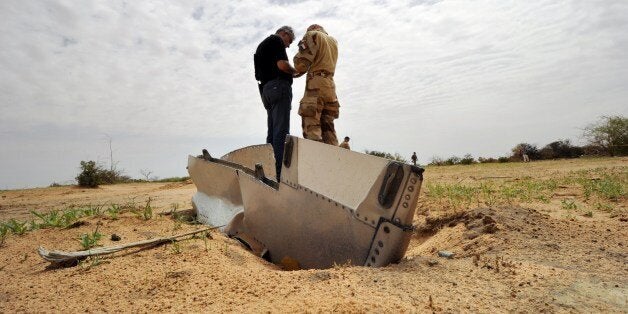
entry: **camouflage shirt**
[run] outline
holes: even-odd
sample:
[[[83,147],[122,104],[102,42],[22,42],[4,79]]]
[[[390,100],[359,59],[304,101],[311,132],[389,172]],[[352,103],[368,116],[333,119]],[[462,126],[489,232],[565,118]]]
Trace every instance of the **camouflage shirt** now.
[[[294,60],[295,69],[300,73],[308,72],[313,73],[321,71],[325,71],[331,74],[334,74],[338,55],[337,41],[322,30],[313,30],[307,32],[299,43],[299,52],[295,55]]]

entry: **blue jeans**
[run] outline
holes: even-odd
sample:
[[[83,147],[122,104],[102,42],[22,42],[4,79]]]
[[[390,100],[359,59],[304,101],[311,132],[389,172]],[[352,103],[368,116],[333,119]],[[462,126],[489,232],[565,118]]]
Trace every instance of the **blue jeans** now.
[[[292,91],[290,82],[280,79],[276,79],[266,83],[263,88],[262,96],[262,100],[267,111],[267,120],[268,126],[266,142],[272,145],[274,152],[277,180],[279,182],[285,142],[285,137],[289,134],[290,120],[290,115],[292,96]]]

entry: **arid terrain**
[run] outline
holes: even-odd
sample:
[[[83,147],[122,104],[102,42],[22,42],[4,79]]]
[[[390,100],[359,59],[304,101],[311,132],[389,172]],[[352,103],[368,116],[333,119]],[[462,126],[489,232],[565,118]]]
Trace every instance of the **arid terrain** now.
[[[94,189],[84,189],[72,186],[0,191],[0,220],[6,233],[0,248],[0,312],[287,312],[536,312],[628,313],[628,214],[626,194],[628,183],[628,158],[596,158],[522,163],[484,164],[431,167],[426,168],[415,224],[416,230],[405,257],[397,264],[381,268],[338,266],[330,269],[287,271],[253,255],[237,242],[213,230],[209,234],[142,250],[131,249],[101,258],[90,258],[74,266],[54,267],[37,254],[37,247],[70,251],[81,250],[80,235],[101,234],[99,245],[107,246],[182,233],[206,227],[189,223],[190,198],[197,191],[192,183],[146,183],[107,185]],[[438,257],[441,250],[454,252],[453,258]],[[62,215],[78,215],[70,220],[59,220]],[[119,241],[112,241],[113,234],[121,237]]]

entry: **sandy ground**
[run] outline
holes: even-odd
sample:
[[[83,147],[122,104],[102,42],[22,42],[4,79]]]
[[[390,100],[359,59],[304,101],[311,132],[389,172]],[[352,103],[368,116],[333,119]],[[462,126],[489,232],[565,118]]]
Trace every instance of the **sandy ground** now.
[[[379,268],[337,266],[331,269],[287,271],[254,256],[237,242],[213,231],[210,238],[196,238],[143,250],[129,250],[96,262],[86,262],[74,267],[55,268],[38,256],[36,250],[40,244],[50,249],[79,250],[78,236],[98,229],[104,236],[101,245],[112,245],[181,233],[201,228],[197,225],[182,224],[168,215],[157,215],[149,220],[143,220],[128,212],[115,220],[105,216],[82,219],[86,224],[66,229],[40,229],[21,236],[9,235],[0,251],[0,312],[216,312],[536,312],[628,312],[628,231],[626,217],[595,212],[593,217],[561,215],[560,194],[548,204],[514,204],[506,206],[480,207],[453,213],[422,200],[415,222],[418,228],[401,263]],[[145,203],[149,198],[156,212],[191,209],[190,198],[196,190],[192,183],[150,183],[103,186],[97,189],[83,189],[72,187],[0,191],[0,222],[12,218],[31,219],[30,210],[46,211],[84,204],[105,204]],[[628,159],[612,159],[535,162],[527,164],[430,167],[425,171],[425,182],[461,182],[465,180],[504,179],[551,176],[574,170],[615,167],[628,171]],[[456,253],[453,259],[437,257],[439,249]],[[120,242],[112,242],[109,237],[114,233],[123,237]],[[627,201],[623,199],[616,206],[625,210]]]

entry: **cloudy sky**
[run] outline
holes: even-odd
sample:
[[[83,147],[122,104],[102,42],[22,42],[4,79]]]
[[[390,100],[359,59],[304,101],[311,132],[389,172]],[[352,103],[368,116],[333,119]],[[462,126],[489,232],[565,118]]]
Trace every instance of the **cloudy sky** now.
[[[342,111],[336,125],[339,137],[350,135],[353,150],[380,150],[409,156],[415,150],[421,163],[427,163],[435,156],[504,156],[520,141],[542,146],[559,138],[581,143],[581,128],[605,115],[628,115],[628,0],[522,1],[494,0],[296,1],[280,0],[204,1],[73,1],[53,0],[43,1],[1,0],[0,11],[0,189],[46,186],[53,182],[68,183],[78,174],[80,160],[94,160],[110,167],[110,139],[114,163],[128,175],[139,178],[141,169],[161,178],[186,175],[187,154],[198,154],[205,147],[216,157],[242,146],[262,143],[265,139],[266,118],[253,75],[252,55],[258,43],[283,24],[294,26],[298,39],[312,22],[323,25],[339,42],[339,58],[335,78]],[[304,79],[295,80],[294,95],[290,133],[301,136],[298,102],[303,93]],[[290,58],[297,52],[294,44],[287,50]]]

